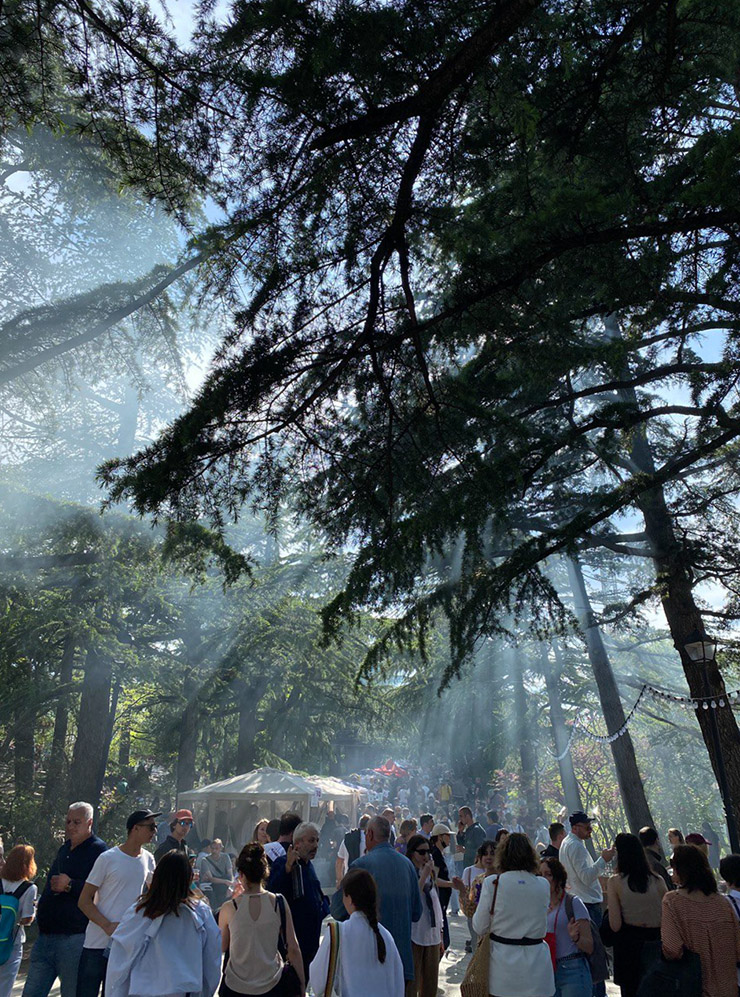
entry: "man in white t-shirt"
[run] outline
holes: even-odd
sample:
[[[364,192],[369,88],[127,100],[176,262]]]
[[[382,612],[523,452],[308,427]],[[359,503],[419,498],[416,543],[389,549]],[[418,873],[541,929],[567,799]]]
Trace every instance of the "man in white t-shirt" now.
[[[567,891],[583,902],[597,931],[603,919],[603,892],[598,878],[606,873],[607,866],[614,858],[615,848],[602,849],[601,855],[594,861],[588,853],[585,843],[592,835],[592,823],[594,818],[590,817],[583,811],[576,811],[569,816],[571,831],[561,842],[558,857],[567,874]],[[593,983],[592,997],[606,997],[605,983]]]
[[[136,902],[150,881],[155,867],[154,855],[143,847],[154,839],[157,829],[155,818],[162,815],[141,808],[130,815],[126,823],[128,833],[126,842],[99,855],[88,876],[78,903],[79,908],[89,919],[79,965],[76,997],[98,997],[105,978],[110,937],[128,909]]]

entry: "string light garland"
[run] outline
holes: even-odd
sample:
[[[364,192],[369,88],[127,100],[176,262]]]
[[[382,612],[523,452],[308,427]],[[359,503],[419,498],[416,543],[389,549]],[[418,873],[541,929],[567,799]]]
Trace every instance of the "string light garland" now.
[[[694,697],[682,695],[659,687],[651,683],[642,683],[637,699],[619,729],[607,735],[598,735],[589,730],[578,716],[573,721],[567,745],[561,753],[556,755],[548,748],[555,762],[563,760],[570,751],[574,740],[579,732],[596,744],[610,744],[626,733],[644,697],[649,696],[656,702],[673,705],[689,710],[706,710],[740,706],[740,690],[727,692],[720,696]]]

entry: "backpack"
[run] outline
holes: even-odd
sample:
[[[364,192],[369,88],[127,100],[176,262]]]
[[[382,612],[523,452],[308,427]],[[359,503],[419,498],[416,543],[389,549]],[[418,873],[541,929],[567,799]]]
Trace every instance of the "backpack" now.
[[[32,884],[24,880],[13,893],[7,893],[0,889],[0,965],[6,964],[12,952],[19,925],[19,901]]]
[[[592,920],[591,925],[591,931],[593,942],[593,950],[588,957],[593,983],[603,982],[609,978],[609,968],[605,948],[598,929]],[[569,921],[574,918],[573,905],[573,895],[566,893],[565,898],[566,915]]]

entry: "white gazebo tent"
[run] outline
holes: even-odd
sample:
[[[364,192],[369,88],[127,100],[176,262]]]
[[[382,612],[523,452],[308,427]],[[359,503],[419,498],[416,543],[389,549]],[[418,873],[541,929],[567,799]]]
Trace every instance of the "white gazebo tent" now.
[[[332,802],[335,808],[346,814],[350,819],[351,826],[356,828],[360,813],[360,808],[366,798],[367,792],[360,787],[351,785],[335,777],[325,776],[308,776],[307,780],[320,790],[320,805]]]
[[[227,849],[238,852],[251,837],[254,826],[260,817],[275,818],[287,810],[295,811],[306,820],[310,819],[311,808],[318,806],[321,794],[318,787],[297,774],[265,767],[179,794],[178,806],[193,810],[199,833],[209,838],[220,837]]]

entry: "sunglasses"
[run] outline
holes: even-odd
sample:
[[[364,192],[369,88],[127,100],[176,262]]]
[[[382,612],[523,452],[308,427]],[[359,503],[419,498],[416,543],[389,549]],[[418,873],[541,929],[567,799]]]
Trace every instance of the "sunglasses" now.
[[[191,820],[178,820],[177,823],[181,826],[193,827],[193,821]]]
[[[158,826],[154,823],[143,823],[135,826],[146,828],[151,831],[156,831]]]
[[[416,849],[416,854],[422,855],[426,855],[430,854],[430,849]]]

